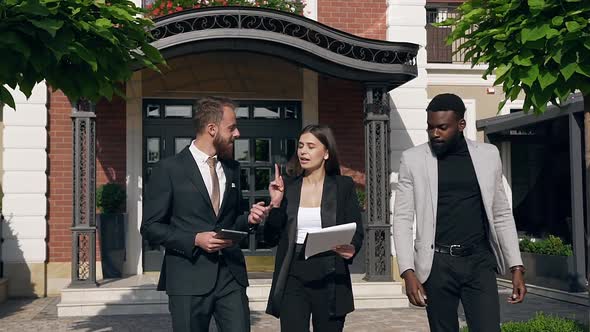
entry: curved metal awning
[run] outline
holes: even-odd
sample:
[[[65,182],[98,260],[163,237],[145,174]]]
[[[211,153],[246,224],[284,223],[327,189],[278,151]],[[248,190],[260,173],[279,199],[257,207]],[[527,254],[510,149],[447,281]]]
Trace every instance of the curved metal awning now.
[[[155,27],[152,32],[156,40],[152,43],[166,58],[170,58],[197,53],[221,51],[248,51],[276,56],[321,73],[344,79],[380,84],[392,89],[411,80],[417,76],[416,57],[419,45],[408,43],[397,43],[361,38],[332,28],[302,16],[273,10],[250,7],[211,7],[211,8],[188,10],[156,19]]]

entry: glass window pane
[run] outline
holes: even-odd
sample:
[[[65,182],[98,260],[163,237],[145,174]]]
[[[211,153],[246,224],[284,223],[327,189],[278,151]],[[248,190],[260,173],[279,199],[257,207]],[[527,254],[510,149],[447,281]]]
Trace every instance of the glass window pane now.
[[[259,168],[255,170],[255,190],[257,191],[264,190],[268,190],[268,186],[270,182],[270,178],[271,172],[270,168]]]
[[[285,153],[287,161],[291,159],[292,156],[296,153],[297,149],[297,140],[295,139],[286,139],[285,142]]]
[[[250,158],[249,157],[250,153],[249,152],[249,140],[247,139],[236,139],[234,142],[234,159],[240,162],[248,162]]]
[[[285,109],[285,119],[297,119],[298,117],[298,113],[296,108],[291,106],[286,106]]]
[[[250,169],[246,168],[242,168],[240,171],[240,187],[242,191],[242,192],[249,191],[250,189],[250,177],[249,179],[250,173]]]
[[[254,204],[261,202],[264,202],[266,206],[270,204],[270,197],[268,196],[258,196],[260,197],[255,197],[254,202]]]
[[[280,111],[279,107],[255,107],[254,110],[254,118],[257,119],[279,119],[280,117]]]
[[[255,161],[258,162],[270,162],[270,158],[271,154],[270,147],[271,140],[269,139],[256,139],[255,142]]]
[[[249,108],[247,107],[238,107],[236,110],[236,118],[239,119],[248,119],[249,117]]]
[[[249,199],[248,197],[244,197],[241,202],[240,209],[241,207],[242,211],[249,211],[251,206],[250,205]]]
[[[160,116],[160,105],[154,104],[148,104],[146,107],[146,116],[149,118],[159,118]]]
[[[165,108],[165,117],[173,117],[188,118],[192,118],[192,106],[190,105],[166,105]]]
[[[160,159],[160,138],[157,137],[147,138],[147,163],[155,163],[159,161]]]
[[[174,139],[175,143],[175,152],[176,154],[180,152],[186,147],[191,144],[192,140],[192,138],[190,137],[177,137]]]

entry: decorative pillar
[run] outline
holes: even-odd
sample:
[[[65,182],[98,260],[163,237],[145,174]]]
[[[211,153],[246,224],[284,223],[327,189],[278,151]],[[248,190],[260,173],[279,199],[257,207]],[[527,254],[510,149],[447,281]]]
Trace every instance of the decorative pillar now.
[[[96,220],[95,189],[96,185],[95,144],[95,119],[94,104],[87,100],[79,100],[73,108],[71,117],[73,122],[73,211],[72,238],[72,285],[96,286]]]
[[[366,88],[364,107],[365,118],[364,122],[365,130],[365,148],[367,208],[367,216],[368,228],[365,235],[365,243],[367,250],[365,280],[370,281],[392,281],[391,258],[391,236],[390,213],[390,195],[389,178],[390,174],[389,149],[390,132],[389,121],[389,101],[388,89],[384,86],[368,84]]]

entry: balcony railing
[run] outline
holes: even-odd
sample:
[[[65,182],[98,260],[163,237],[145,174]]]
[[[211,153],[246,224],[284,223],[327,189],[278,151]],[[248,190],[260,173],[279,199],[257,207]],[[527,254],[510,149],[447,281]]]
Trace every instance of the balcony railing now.
[[[466,51],[455,52],[463,42],[464,39],[454,41],[451,45],[447,45],[447,39],[453,29],[450,27],[437,27],[432,24],[442,22],[448,18],[454,18],[458,15],[454,7],[436,7],[432,8],[427,8],[427,23],[426,27],[427,35],[427,44],[426,48],[427,52],[427,59],[428,63],[464,63],[464,58]]]

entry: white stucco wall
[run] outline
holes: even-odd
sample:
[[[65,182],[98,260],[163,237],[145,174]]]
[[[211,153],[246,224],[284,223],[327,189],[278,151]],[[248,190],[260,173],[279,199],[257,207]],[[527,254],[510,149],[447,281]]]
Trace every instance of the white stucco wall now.
[[[45,263],[47,253],[46,249],[47,179],[46,171],[47,167],[47,88],[45,83],[40,83],[34,89],[32,95],[28,100],[20,91],[11,91],[16,103],[16,110],[5,105],[3,111],[4,124],[2,153],[3,153],[2,167],[4,171],[2,180],[4,193],[3,202],[3,213],[7,222],[3,225],[3,234],[4,240],[2,252],[4,263]]]
[[[418,76],[413,80],[394,90],[390,94],[392,106],[390,126],[391,130],[391,165],[392,173],[390,179],[393,190],[396,186],[398,175],[400,158],[403,151],[409,148],[427,142],[426,123],[427,90],[426,53],[426,31],[425,27],[426,21],[425,0],[388,0],[387,17],[387,40],[394,42],[406,42],[415,43],[420,46],[417,58]],[[396,193],[392,191],[391,206],[392,211]],[[392,255],[395,255],[395,251],[392,238]]]

